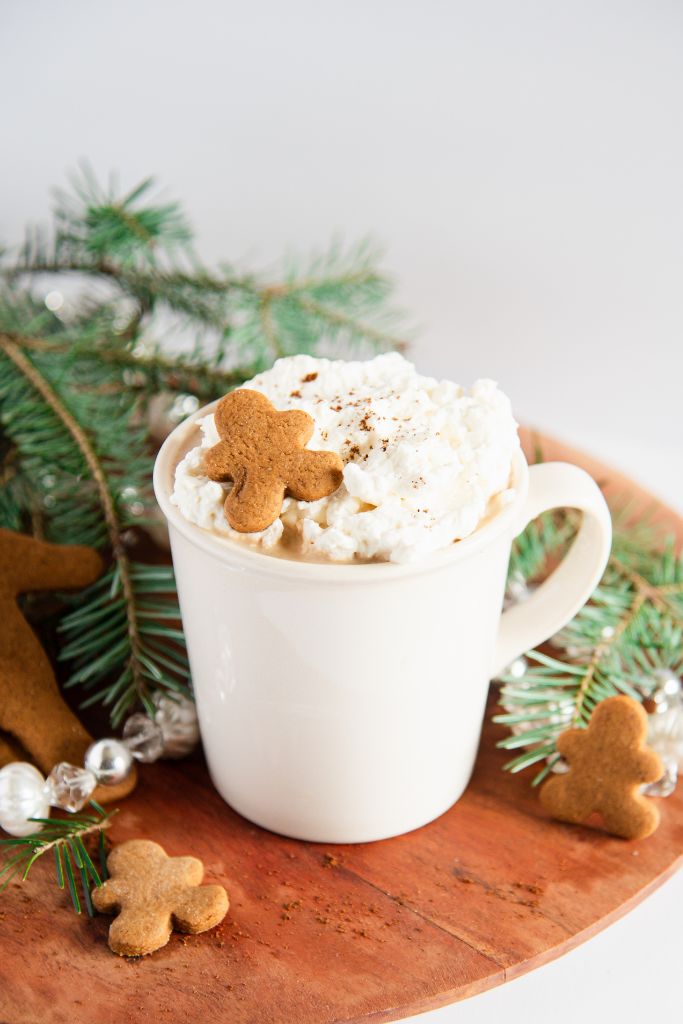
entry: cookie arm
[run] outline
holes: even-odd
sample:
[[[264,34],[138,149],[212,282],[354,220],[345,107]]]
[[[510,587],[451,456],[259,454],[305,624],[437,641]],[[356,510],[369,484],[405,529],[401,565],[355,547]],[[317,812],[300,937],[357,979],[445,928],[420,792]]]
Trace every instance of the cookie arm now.
[[[206,473],[211,480],[220,482],[224,482],[236,479],[237,470],[230,459],[228,453],[227,445],[222,442],[219,442],[204,453],[204,466]]]
[[[571,728],[560,734],[557,740],[556,746],[559,753],[570,761],[579,753],[586,738],[586,730]]]
[[[93,888],[91,895],[94,907],[101,913],[114,913],[119,909],[120,905],[121,893],[115,879],[110,878],[104,882],[101,886]]]
[[[5,584],[16,592],[51,590],[58,588],[81,588],[95,581],[103,570],[102,560],[92,548],[76,545],[58,545],[42,541],[7,530],[0,530],[0,576]]]
[[[638,781],[644,783],[654,782],[661,778],[664,771],[664,766],[658,754],[654,751],[649,749],[639,751],[634,760],[634,768],[637,773]]]

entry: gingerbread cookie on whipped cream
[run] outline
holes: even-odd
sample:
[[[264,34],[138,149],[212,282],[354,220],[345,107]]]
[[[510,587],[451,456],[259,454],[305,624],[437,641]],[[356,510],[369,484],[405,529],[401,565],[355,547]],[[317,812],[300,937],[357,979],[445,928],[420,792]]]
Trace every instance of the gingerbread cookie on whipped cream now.
[[[249,533],[234,531],[223,512],[233,481],[210,479],[205,455],[222,440],[214,412],[198,420],[197,443],[177,465],[172,500],[186,519],[206,529],[269,553],[296,557],[335,562],[373,561],[416,562],[470,535],[511,497],[511,465],[520,443],[509,400],[492,380],[478,380],[468,390],[452,382],[420,375],[412,364],[398,353],[387,353],[365,361],[326,360],[305,355],[284,358],[242,386],[264,395],[278,412],[299,410],[311,417],[313,428],[305,449],[336,454],[340,458],[341,484],[317,500],[307,501],[285,494],[279,513],[265,529]]]

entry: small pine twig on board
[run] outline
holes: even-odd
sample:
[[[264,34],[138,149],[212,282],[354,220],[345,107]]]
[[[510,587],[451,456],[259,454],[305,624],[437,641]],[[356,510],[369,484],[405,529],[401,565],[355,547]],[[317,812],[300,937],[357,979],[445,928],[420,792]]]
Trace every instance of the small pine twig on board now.
[[[73,815],[68,818],[30,819],[42,826],[41,830],[22,837],[0,840],[0,849],[4,848],[7,852],[4,862],[0,863],[0,894],[5,890],[13,878],[20,876],[22,880],[26,879],[35,863],[46,854],[52,852],[55,862],[56,882],[61,889],[68,888],[74,910],[80,915],[83,904],[88,915],[93,916],[91,890],[93,886],[100,887],[107,878],[104,832],[109,826],[116,810],[106,812],[96,801],[90,801],[94,815]],[[97,836],[99,871],[85,843],[88,836]]]

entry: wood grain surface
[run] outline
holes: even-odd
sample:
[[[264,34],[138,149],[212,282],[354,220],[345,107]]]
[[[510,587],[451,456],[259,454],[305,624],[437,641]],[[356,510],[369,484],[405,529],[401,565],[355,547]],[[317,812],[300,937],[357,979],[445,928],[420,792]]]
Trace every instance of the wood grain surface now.
[[[675,871],[683,850],[683,789],[661,802],[662,824],[652,838],[628,843],[591,830],[548,821],[525,775],[511,776],[500,771],[506,755],[494,747],[503,730],[486,721],[474,777],[463,799],[437,821],[410,834],[384,842],[354,846],[325,846],[284,839],[255,827],[231,811],[213,790],[201,757],[146,767],[136,793],[122,804],[111,833],[114,841],[141,836],[156,839],[172,854],[194,853],[205,861],[207,880],[224,882],[232,897],[229,915],[217,929],[197,937],[173,936],[168,946],[149,958],[126,960],[109,953],[106,940],[109,918],[76,918],[68,907],[68,897],[46,880],[52,864],[38,864],[28,882],[13,885],[0,899],[0,1024],[126,1024],[148,1020],[156,1024],[207,1021],[223,1024],[318,1024],[389,1021],[473,995],[541,965],[577,945],[629,910]],[[544,438],[544,457],[568,459],[585,465],[613,497],[635,497],[639,507],[653,506],[656,518],[683,538],[683,522],[616,472]]]

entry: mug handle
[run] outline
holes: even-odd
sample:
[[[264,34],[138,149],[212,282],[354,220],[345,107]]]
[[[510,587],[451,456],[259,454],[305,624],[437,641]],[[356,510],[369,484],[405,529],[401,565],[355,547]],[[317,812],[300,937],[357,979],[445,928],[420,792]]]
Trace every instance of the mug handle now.
[[[536,517],[545,511],[560,507],[576,508],[583,513],[581,527],[569,551],[558,567],[527,600],[508,609],[502,614],[492,677],[499,676],[515,658],[546,640],[564,626],[590,597],[602,576],[609,557],[612,533],[611,516],[606,502],[598,486],[588,473],[574,465],[553,462],[531,466],[529,472],[529,491],[514,533],[515,537]]]

